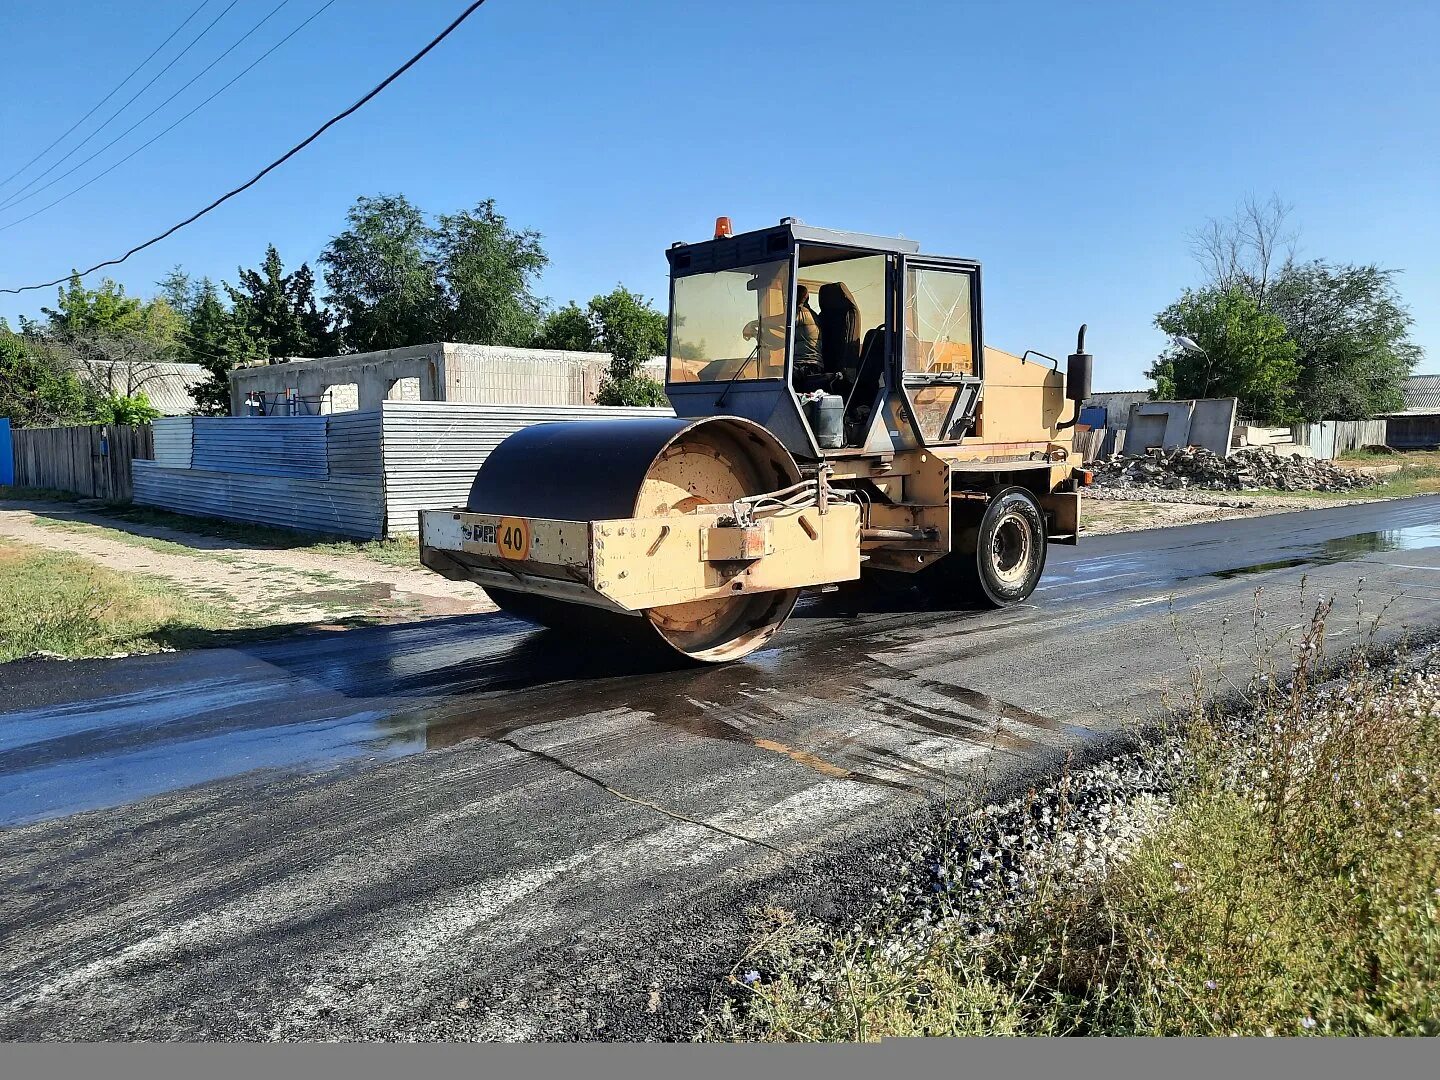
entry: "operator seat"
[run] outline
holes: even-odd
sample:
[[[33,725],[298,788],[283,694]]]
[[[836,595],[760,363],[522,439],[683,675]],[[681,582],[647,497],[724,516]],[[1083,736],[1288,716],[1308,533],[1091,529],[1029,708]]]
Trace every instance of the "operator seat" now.
[[[861,349],[858,307],[848,287],[842,282],[831,282],[820,286],[818,291],[819,309],[818,321],[821,333],[821,360],[824,371],[839,378],[842,385],[841,393],[853,386],[860,366]]]
[[[846,416],[847,422],[857,422],[867,416],[877,394],[883,373],[884,359],[885,328],[883,324],[867,331],[861,350],[858,369],[853,387],[847,400]]]

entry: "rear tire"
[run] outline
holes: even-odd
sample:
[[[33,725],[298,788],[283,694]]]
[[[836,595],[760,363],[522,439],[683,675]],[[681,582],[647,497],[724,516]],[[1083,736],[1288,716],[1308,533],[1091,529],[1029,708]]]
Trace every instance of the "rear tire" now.
[[[1043,512],[1033,493],[1022,487],[1007,487],[995,491],[982,510],[966,500],[956,501],[952,513],[952,551],[933,567],[943,587],[966,593],[988,606],[998,608],[1023,602],[1033,593],[1043,572],[1047,554],[1048,536]]]

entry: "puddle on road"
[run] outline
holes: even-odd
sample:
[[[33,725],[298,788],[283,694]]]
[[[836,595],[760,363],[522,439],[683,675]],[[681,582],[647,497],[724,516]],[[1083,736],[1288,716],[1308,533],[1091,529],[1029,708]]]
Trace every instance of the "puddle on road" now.
[[[1418,550],[1440,546],[1440,523],[1429,523],[1397,529],[1364,532],[1326,540],[1304,555],[1213,571],[1204,576],[1228,580],[1278,570],[1313,565],[1324,565],[1357,559],[1370,554],[1410,550]]]
[[[18,714],[34,733],[0,755],[0,826],[113,806],[250,772],[260,777],[366,759],[381,761],[485,739],[526,751],[518,732],[551,724],[530,753],[555,752],[567,757],[668,741],[664,729],[777,754],[820,775],[915,794],[947,790],[968,758],[985,752],[1023,753],[1066,736],[1090,734],[984,692],[908,671],[952,657],[967,636],[1033,622],[1035,613],[956,618],[954,612],[917,622],[912,618],[828,619],[816,632],[723,667],[655,671],[628,655],[575,646],[556,635],[499,622],[478,642],[418,648],[405,634],[292,649],[264,648],[263,667],[232,676],[212,702],[159,686]],[[593,720],[567,728],[568,717],[627,716],[621,733]],[[189,704],[166,716],[158,704],[179,694]],[[71,734],[55,737],[52,713],[65,713]],[[677,753],[695,753],[695,746],[677,743]]]
[[[590,716],[622,708],[644,716],[644,721],[703,738],[746,745],[784,756],[827,777],[920,793],[954,784],[955,776],[905,750],[938,737],[988,750],[1020,753],[1035,749],[1044,739],[1038,732],[1075,735],[1091,733],[969,688],[920,676],[865,655],[864,641],[846,637],[844,648],[824,640],[797,650],[794,644],[752,656],[748,664],[651,676],[645,680],[614,679],[582,684],[567,682],[461,710],[429,709],[389,717],[381,724],[394,725],[396,738],[424,743],[416,749],[438,749],[477,739],[510,742],[511,735],[575,712],[577,700]],[[869,737],[846,733],[871,728]]]

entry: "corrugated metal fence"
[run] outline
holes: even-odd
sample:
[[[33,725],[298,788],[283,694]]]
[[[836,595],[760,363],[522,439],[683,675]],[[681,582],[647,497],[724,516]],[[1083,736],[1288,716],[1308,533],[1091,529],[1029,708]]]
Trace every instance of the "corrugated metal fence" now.
[[[154,453],[150,425],[87,425],[89,426],[17,429],[12,432],[14,448],[14,483],[18,486],[56,489],[107,500],[124,501],[132,496],[132,461],[151,457]]]
[[[375,410],[320,417],[195,418],[191,431],[191,468],[169,464],[181,460],[180,427],[164,436],[173,441],[162,461],[136,461],[134,468],[134,501],[192,515],[259,523],[312,532],[369,538],[381,535],[384,517],[380,449],[380,415]]]
[[[327,418],[323,416],[296,416],[292,417],[250,417],[237,424],[234,418],[197,418],[193,419],[192,468],[262,475],[323,479],[329,476]],[[334,417],[343,425],[352,413]]]
[[[586,419],[661,416],[674,415],[669,408],[643,408],[512,405],[479,405],[426,402],[387,402],[383,408],[383,445],[387,535],[415,534],[418,527],[418,511],[464,504],[478,468],[500,441],[518,429],[540,423]]]
[[[1308,447],[1314,458],[1333,459],[1346,452],[1374,445],[1385,445],[1387,438],[1387,420],[1381,419],[1365,421],[1326,421],[1292,426],[1292,441],[1299,447]]]
[[[632,416],[671,415],[670,409],[545,406],[467,405],[431,402],[386,402],[382,409],[317,417],[234,418],[157,421],[162,460],[135,462],[134,501],[189,514],[274,525],[306,531],[367,538],[416,533],[418,510],[464,504],[477,469],[491,450],[509,433],[537,423]],[[308,441],[323,431],[323,457],[317,457]],[[287,446],[297,454],[291,475],[278,474],[287,466]],[[314,475],[323,460],[324,476]]]

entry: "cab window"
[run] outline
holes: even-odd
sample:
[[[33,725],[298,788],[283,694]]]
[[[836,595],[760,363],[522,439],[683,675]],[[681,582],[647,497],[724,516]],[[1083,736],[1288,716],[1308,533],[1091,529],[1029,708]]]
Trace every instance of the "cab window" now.
[[[672,301],[672,331],[669,355],[669,381],[674,382],[721,382],[736,379],[779,379],[784,375],[790,291],[790,261],[777,260],[711,273],[674,278]]]

